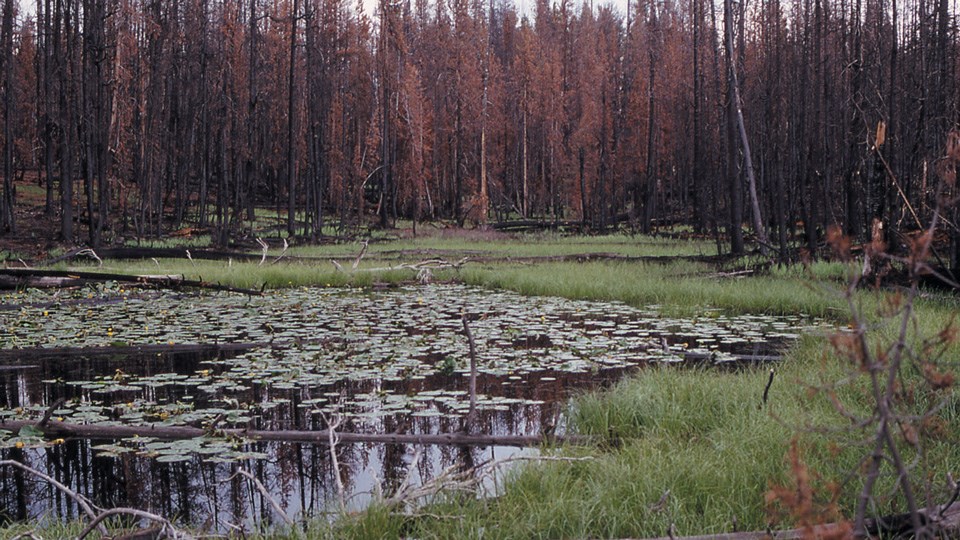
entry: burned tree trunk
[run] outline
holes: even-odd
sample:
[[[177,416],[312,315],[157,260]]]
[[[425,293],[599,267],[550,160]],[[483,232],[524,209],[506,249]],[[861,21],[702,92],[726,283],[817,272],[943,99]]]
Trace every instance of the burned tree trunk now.
[[[4,4],[0,36],[3,47],[3,60],[2,64],[3,82],[3,114],[4,118],[3,131],[4,140],[3,149],[3,191],[0,200],[0,233],[15,232],[13,178],[14,172],[13,162],[14,140],[12,125],[14,112],[13,101],[14,83],[13,72],[14,68],[13,45],[13,12],[14,8],[12,0],[6,0]]]
[[[757,192],[756,183],[750,146],[743,115],[736,66],[732,56],[734,48],[733,41],[733,20],[731,4],[730,0],[724,0],[724,24],[726,37],[725,44],[728,63],[728,97],[730,101],[731,121],[735,121],[739,138],[739,143],[742,154],[748,186],[754,228],[760,248],[760,252],[765,255],[767,251],[768,242],[761,214]],[[731,141],[731,146],[736,146],[735,142]],[[739,194],[740,190],[736,188],[735,193]],[[739,184],[740,180],[735,178],[735,182]],[[740,227],[737,222],[735,226]]]

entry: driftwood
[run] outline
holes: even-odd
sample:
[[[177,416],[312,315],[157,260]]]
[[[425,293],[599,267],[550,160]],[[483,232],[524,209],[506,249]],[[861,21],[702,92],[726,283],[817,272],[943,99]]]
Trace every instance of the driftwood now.
[[[75,424],[51,420],[43,426],[32,420],[0,420],[0,429],[17,432],[25,426],[31,426],[40,430],[48,438],[73,438],[95,440],[112,440],[136,437],[150,437],[162,440],[174,440],[195,438],[211,435],[209,430],[188,426],[177,426],[154,424],[138,426],[125,425]],[[587,438],[570,436],[477,435],[462,433],[432,434],[369,434],[336,432],[335,440],[340,443],[367,443],[465,446],[504,446],[527,447],[549,444],[588,442]],[[221,436],[243,438],[262,441],[304,443],[326,446],[330,444],[330,434],[328,430],[309,431],[283,430],[217,429],[214,434]]]
[[[262,295],[262,290],[240,288],[196,280],[188,280],[178,275],[136,275],[78,271],[38,270],[40,269],[15,268],[17,269],[0,269],[0,289],[7,288],[34,287],[51,287],[74,286],[93,281],[114,281],[167,288],[196,288],[245,294],[250,295]]]

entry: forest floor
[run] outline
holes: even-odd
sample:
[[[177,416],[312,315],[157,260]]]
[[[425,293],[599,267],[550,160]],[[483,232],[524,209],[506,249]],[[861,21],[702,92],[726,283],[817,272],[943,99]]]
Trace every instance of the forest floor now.
[[[22,260],[25,264],[45,259],[49,253],[64,246],[60,234],[60,224],[56,215],[45,212],[45,193],[41,187],[30,183],[22,183],[17,186],[17,203],[15,207],[15,231],[0,238],[0,260],[7,260],[8,264]]]

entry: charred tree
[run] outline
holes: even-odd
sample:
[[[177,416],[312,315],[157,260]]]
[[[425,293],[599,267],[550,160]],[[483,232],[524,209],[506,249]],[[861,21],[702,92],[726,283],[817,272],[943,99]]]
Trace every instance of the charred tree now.
[[[754,229],[760,249],[761,254],[766,254],[768,243],[760,208],[753,165],[752,155],[743,115],[737,70],[732,57],[734,48],[733,39],[733,18],[731,4],[731,0],[724,0],[724,14],[725,42],[728,72],[728,93],[731,121],[735,123],[739,139],[739,145],[742,153],[743,167],[746,176],[752,213]],[[736,188],[730,196],[739,195],[740,189]],[[736,147],[736,143],[731,141],[731,147]],[[739,178],[733,181],[739,185]],[[739,228],[739,222],[732,224]]]
[[[14,84],[13,28],[14,8],[13,0],[5,0],[3,7],[2,22],[0,29],[0,43],[3,49],[2,54],[3,61],[0,65],[3,78],[3,190],[0,196],[0,234],[15,232],[13,174],[14,176],[14,137],[13,133],[14,113],[13,97],[15,89]]]

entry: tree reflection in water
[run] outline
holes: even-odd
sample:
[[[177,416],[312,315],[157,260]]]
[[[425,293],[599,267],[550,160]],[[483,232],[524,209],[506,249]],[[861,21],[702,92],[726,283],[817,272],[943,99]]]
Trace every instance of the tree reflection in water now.
[[[44,448],[0,450],[0,458],[18,460],[53,477],[101,507],[132,507],[172,517],[185,524],[216,531],[278,522],[269,502],[249,480],[235,473],[241,466],[254,475],[290,516],[317,516],[337,509],[338,495],[329,446],[293,443],[243,442],[240,450],[265,453],[266,458],[224,462],[194,453],[184,461],[165,463],[129,452],[112,458],[101,456],[92,448],[105,441],[70,440],[63,444]],[[481,393],[537,399],[536,403],[516,403],[493,410],[480,410],[469,427],[464,416],[413,416],[405,412],[372,419],[345,418],[340,430],[348,432],[452,433],[466,431],[496,435],[540,434],[547,425],[552,427],[571,390],[618,378],[613,372],[600,377],[589,373],[551,373],[551,377],[532,376],[504,385],[504,377],[480,376],[478,388]],[[348,509],[360,509],[380,494],[390,494],[408,477],[415,483],[426,481],[453,464],[466,468],[521,452],[520,448],[431,446],[423,448],[415,470],[410,469],[416,449],[413,445],[365,444],[338,444],[337,453]],[[7,409],[22,407],[46,408],[60,398],[84,398],[84,391],[75,386],[42,384],[55,379],[69,380],[117,369],[133,372],[193,372],[201,361],[210,359],[210,355],[182,354],[150,355],[121,358],[73,358],[69,361],[41,361],[25,369],[0,373],[0,407]],[[12,469],[0,469],[0,512],[4,520],[23,520],[44,517],[66,521],[80,516],[76,503],[43,481]],[[314,394],[308,389],[283,393],[289,401],[256,418],[257,429],[325,429],[322,418],[311,414],[298,405]],[[463,377],[438,375],[422,380],[391,384],[391,391],[412,394],[434,388],[458,388],[467,383]],[[353,394],[368,393],[385,384],[377,381],[342,381],[336,391]],[[277,392],[255,386],[248,397],[255,402]],[[176,392],[175,388],[154,390],[158,392]],[[164,395],[163,399],[177,399],[177,395]]]

